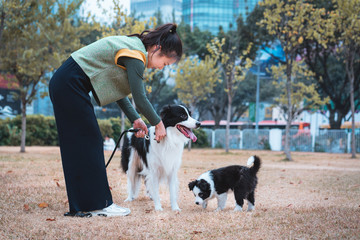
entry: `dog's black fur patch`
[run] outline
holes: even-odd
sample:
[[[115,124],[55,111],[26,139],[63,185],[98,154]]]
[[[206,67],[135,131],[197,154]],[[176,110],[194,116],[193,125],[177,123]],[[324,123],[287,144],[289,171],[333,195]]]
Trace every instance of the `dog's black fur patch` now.
[[[128,169],[128,167],[130,156],[130,146],[134,147],[146,166],[148,166],[147,163],[147,159],[146,155],[149,151],[149,149],[150,141],[146,140],[143,138],[137,138],[133,133],[131,136],[131,144],[128,137],[125,133],[124,140],[122,150],[121,160],[121,164],[122,168],[125,173]]]
[[[210,196],[211,192],[210,184],[206,181],[203,179],[199,179],[201,180],[196,180],[192,182],[189,183],[189,189],[192,190],[196,185],[201,191],[202,192],[198,195],[203,199],[207,199]]]
[[[185,121],[188,119],[188,115],[183,107],[176,105],[171,105],[173,106],[168,105],[161,110],[160,116],[164,124],[165,128],[169,127],[169,126],[173,127],[180,122]],[[191,116],[191,112],[186,108],[189,113],[190,117]]]

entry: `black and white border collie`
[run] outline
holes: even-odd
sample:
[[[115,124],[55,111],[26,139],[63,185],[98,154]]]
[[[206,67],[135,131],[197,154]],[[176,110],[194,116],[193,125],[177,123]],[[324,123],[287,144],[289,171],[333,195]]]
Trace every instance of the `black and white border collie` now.
[[[260,158],[256,156],[253,156],[248,159],[247,165],[252,167],[248,167],[236,165],[230,166],[209,171],[201,175],[197,180],[193,181],[188,184],[190,191],[193,191],[195,198],[195,203],[202,206],[204,210],[207,207],[208,201],[216,197],[219,205],[215,211],[224,210],[227,198],[227,194],[231,189],[234,193],[236,204],[234,211],[242,211],[244,199],[248,199],[248,211],[255,210],[255,200],[254,193],[257,183],[257,176],[256,176],[261,164]]]
[[[165,106],[161,112],[160,116],[165,126],[167,135],[163,140],[158,143],[154,140],[155,136],[155,127],[149,127],[149,134],[150,140],[146,140],[142,138],[136,138],[133,133],[128,133],[124,139],[122,150],[122,156],[121,163],[123,171],[127,173],[127,188],[128,196],[125,201],[131,201],[137,198],[139,193],[141,178],[144,178],[144,180],[147,192],[155,203],[155,210],[162,210],[159,194],[159,184],[163,181],[169,184],[171,206],[173,211],[180,211],[177,201],[178,187],[178,180],[177,173],[181,165],[182,156],[184,145],[191,139],[194,143],[197,139],[191,130],[200,127],[200,122],[191,117],[189,110],[185,107],[180,105]]]

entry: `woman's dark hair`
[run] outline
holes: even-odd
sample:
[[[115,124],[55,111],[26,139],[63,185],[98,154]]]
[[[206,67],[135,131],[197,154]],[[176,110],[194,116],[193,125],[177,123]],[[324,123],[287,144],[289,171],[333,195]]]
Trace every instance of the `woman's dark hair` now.
[[[158,51],[161,45],[161,53],[170,58],[175,58],[177,62],[181,59],[182,53],[182,42],[176,31],[177,25],[172,23],[168,23],[160,26],[152,30],[145,30],[140,34],[134,34],[128,35],[129,37],[134,36],[139,37],[147,49],[153,46],[157,46],[154,52]]]

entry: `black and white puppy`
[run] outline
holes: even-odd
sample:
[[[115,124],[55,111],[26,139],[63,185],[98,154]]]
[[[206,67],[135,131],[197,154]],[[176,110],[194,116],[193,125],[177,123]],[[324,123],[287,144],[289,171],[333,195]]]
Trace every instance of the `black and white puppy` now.
[[[253,156],[248,159],[247,165],[250,167],[235,165],[212,170],[202,174],[197,180],[193,181],[188,184],[190,191],[193,191],[195,198],[195,202],[198,206],[201,204],[204,209],[206,208],[209,200],[216,197],[218,201],[218,207],[215,211],[224,210],[227,198],[227,194],[231,189],[234,193],[236,204],[234,211],[242,211],[244,199],[248,199],[248,211],[255,210],[255,200],[254,193],[257,183],[257,176],[256,176],[261,164],[260,158],[256,156]]]
[[[158,143],[154,140],[155,136],[155,127],[150,127],[149,132],[150,140],[146,140],[142,138],[136,138],[133,133],[128,133],[125,138],[122,149],[122,158],[121,163],[123,171],[127,173],[127,188],[128,196],[125,201],[131,201],[137,198],[139,193],[141,178],[144,178],[144,180],[147,192],[155,203],[155,210],[162,210],[159,194],[159,184],[163,181],[169,184],[171,206],[173,211],[180,211],[177,201],[178,187],[178,180],[177,173],[181,165],[182,157],[184,146],[190,139],[194,142],[198,139],[191,130],[200,127],[200,122],[191,117],[189,110],[185,107],[180,105],[172,105],[163,108],[160,115],[166,129],[166,137]]]

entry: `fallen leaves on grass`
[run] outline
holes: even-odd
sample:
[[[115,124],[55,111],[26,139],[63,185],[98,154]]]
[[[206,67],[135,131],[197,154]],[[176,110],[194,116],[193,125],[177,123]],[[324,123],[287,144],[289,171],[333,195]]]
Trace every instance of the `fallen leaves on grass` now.
[[[47,218],[46,221],[56,221],[56,218]]]
[[[47,208],[49,206],[48,203],[42,202],[43,203],[39,203],[38,206],[38,207],[43,208]]]
[[[55,182],[58,188],[59,186],[60,188],[59,180],[60,179],[53,179]]]
[[[30,209],[29,205],[28,204],[24,204],[24,209],[25,211],[29,211]]]

